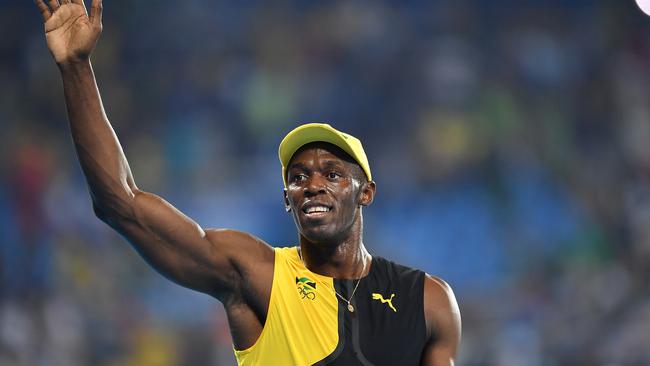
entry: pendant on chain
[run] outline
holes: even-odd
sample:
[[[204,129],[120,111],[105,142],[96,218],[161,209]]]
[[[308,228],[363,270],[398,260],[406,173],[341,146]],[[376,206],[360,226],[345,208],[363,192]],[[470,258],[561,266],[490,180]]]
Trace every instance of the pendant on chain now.
[[[348,303],[347,307],[350,312],[353,313],[355,309],[354,310],[354,306],[350,303],[348,301]]]

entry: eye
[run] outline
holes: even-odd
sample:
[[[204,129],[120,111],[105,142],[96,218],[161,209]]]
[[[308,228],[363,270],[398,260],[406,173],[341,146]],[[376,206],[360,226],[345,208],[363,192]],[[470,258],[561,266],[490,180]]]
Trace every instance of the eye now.
[[[303,181],[307,178],[305,174],[294,174],[293,176],[292,174],[291,180],[292,182],[296,182]]]
[[[331,179],[336,179],[340,177],[341,177],[341,175],[335,172],[329,172],[327,175],[328,178]]]

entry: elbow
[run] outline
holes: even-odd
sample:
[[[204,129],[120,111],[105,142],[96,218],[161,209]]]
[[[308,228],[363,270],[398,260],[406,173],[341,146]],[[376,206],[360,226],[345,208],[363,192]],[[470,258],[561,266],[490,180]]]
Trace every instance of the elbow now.
[[[133,218],[135,196],[137,195],[137,191],[123,196],[114,196],[109,199],[105,198],[99,199],[93,196],[92,203],[93,212],[97,218],[108,225],[113,226],[117,223]]]
[[[110,210],[107,205],[104,205],[93,200],[92,206],[95,217],[111,227],[115,227],[115,224],[120,221],[120,215],[114,211]]]
[[[102,208],[97,202],[93,200],[92,205],[93,211],[95,215],[95,217],[99,219],[100,220],[105,222],[105,220],[107,216],[105,212]]]

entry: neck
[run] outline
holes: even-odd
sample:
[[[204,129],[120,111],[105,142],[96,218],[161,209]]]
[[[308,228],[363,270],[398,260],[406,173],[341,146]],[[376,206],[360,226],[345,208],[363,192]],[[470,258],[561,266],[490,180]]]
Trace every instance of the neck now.
[[[300,249],[301,257],[306,267],[312,272],[326,276],[342,279],[355,279],[363,277],[369,272],[371,261],[371,257],[364,245],[362,239],[362,233],[363,223],[360,215],[351,228],[350,233],[342,240],[329,243],[313,243],[303,236],[300,236]]]

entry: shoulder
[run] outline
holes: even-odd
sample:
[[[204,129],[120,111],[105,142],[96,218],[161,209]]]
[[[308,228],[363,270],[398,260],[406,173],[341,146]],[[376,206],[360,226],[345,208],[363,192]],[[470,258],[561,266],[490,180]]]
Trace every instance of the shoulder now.
[[[225,245],[232,246],[239,250],[244,249],[253,249],[258,248],[262,250],[274,250],[271,246],[261,239],[249,233],[241,231],[229,229],[220,229],[210,228],[205,230],[206,239],[213,245]]]
[[[267,263],[272,264],[274,260],[274,249],[267,243],[261,239],[249,233],[230,229],[206,229],[205,234],[208,241],[214,248],[214,250],[220,251],[226,255],[236,267],[254,267],[258,265]]]
[[[425,309],[430,308],[434,308],[438,309],[447,308],[451,310],[457,309],[456,299],[452,289],[449,284],[442,279],[424,272],[419,269],[400,264],[379,256],[374,256],[373,265],[377,267],[375,271],[386,272],[388,276],[402,279],[409,278],[413,281],[422,278],[423,280]],[[419,285],[422,286],[422,281]]]
[[[438,277],[425,273],[424,280],[424,287],[425,299],[431,300],[438,305],[443,306],[447,306],[451,305],[451,303],[455,304],[456,302],[454,294],[452,289],[449,284],[442,279]]]
[[[409,278],[416,279],[423,276],[425,274],[421,270],[404,265],[385,258],[380,256],[373,256],[373,266],[376,266],[375,270],[387,276],[402,279],[407,279]]]
[[[453,336],[455,334],[460,337],[461,320],[460,315],[460,311],[453,291],[449,284],[440,278],[425,273],[424,282],[424,309],[427,326],[427,334],[431,337],[437,338],[442,333],[448,333]]]
[[[275,251],[270,245],[253,235],[245,232],[228,229],[205,229],[205,236],[211,247],[209,252],[216,256],[223,257],[227,262],[224,266],[230,269],[226,277],[230,284],[231,292],[215,295],[226,305],[226,296],[245,299],[248,304],[261,318],[265,316],[272,286],[275,256]]]

